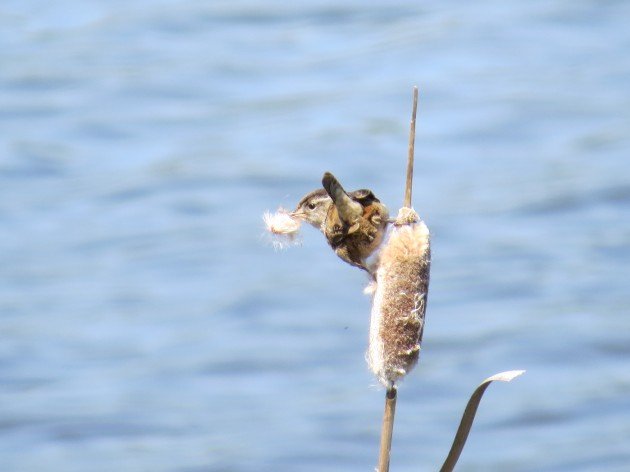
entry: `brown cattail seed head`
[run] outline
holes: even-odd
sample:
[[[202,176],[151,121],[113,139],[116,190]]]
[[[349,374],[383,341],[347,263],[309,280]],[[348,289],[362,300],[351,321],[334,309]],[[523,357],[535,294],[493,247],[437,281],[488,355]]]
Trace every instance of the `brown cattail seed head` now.
[[[413,368],[418,360],[423,329],[429,281],[430,261],[430,237],[428,228],[411,208],[402,208],[387,241],[382,247],[376,272],[376,283],[371,314],[369,345],[367,356],[369,367],[383,385],[390,388]]]

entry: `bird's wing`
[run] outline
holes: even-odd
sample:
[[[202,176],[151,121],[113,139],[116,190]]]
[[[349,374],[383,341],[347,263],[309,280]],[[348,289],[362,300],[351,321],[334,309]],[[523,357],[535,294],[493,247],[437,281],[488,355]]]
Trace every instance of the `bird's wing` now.
[[[351,192],[350,191],[348,195],[354,200],[362,204],[362,205],[366,205],[373,202],[380,202],[378,198],[374,194],[371,190],[367,189],[360,189]]]

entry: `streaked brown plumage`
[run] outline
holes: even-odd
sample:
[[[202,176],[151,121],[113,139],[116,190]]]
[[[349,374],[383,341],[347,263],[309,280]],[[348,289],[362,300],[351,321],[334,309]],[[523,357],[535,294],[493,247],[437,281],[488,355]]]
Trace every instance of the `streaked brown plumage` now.
[[[328,172],[323,175],[322,184],[325,189],[319,189],[309,193],[299,202],[292,216],[299,218],[317,228],[324,234],[329,244],[338,256],[346,262],[369,272],[366,262],[367,258],[374,252],[381,243],[387,227],[388,219],[388,210],[376,197],[371,190],[363,189],[347,193],[336,178]]]

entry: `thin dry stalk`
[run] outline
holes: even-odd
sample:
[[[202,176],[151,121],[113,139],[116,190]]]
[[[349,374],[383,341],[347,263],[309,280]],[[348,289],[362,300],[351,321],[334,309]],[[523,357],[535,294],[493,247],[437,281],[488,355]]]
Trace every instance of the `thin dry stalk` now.
[[[478,407],[486,389],[494,381],[499,381],[508,382],[521,375],[526,371],[522,370],[515,370],[498,373],[488,378],[481,383],[473,393],[466,407],[449,453],[440,471],[441,472],[452,472],[459,458],[464,447],[474,420],[476,413]]]
[[[403,207],[411,208],[412,192],[413,169],[414,163],[415,133],[416,131],[416,120],[418,96],[418,87],[414,85],[413,92],[413,100],[412,115],[410,125],[410,130],[408,150],[408,159],[407,166],[406,185],[404,201]]]
[[[389,472],[389,467],[393,430],[397,393],[396,387],[394,386],[386,391],[385,402],[385,407],[382,426],[381,439],[377,472]]]

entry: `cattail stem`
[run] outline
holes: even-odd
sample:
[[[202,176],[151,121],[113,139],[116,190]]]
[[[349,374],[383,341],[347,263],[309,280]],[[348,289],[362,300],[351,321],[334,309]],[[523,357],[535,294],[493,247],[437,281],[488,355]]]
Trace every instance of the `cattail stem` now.
[[[413,92],[413,100],[412,115],[410,125],[410,130],[408,150],[408,156],[405,195],[403,206],[411,209],[413,172],[414,158],[415,139],[416,117],[418,97],[418,87],[414,85]]]
[[[418,221],[417,215],[411,209],[416,119],[418,95],[418,87],[414,85],[412,113],[410,128],[404,207],[409,209],[402,218],[400,214],[396,224],[407,224],[412,233],[391,237],[396,242],[387,253],[392,253],[381,266],[376,275],[377,291],[373,305],[370,333],[369,365],[382,383],[387,385],[377,472],[389,472],[389,467],[397,394],[395,382],[414,366],[418,356],[423,323],[428,277],[428,260],[424,257],[428,252],[428,231],[425,226],[411,225]],[[412,307],[403,307],[404,303],[398,300],[401,290],[400,285],[408,281],[412,279],[411,288],[407,282],[402,292],[404,296],[407,290],[418,297],[411,296]],[[416,289],[419,282],[424,289],[421,294]],[[403,321],[397,318],[401,309],[404,313]],[[390,307],[392,295],[396,300],[395,307]],[[382,333],[383,329],[395,333]],[[412,232],[419,228],[419,235]],[[406,346],[408,340],[414,345]],[[386,321],[393,322],[391,327]],[[426,275],[423,271],[426,264]],[[402,251],[396,250],[403,246]]]
[[[397,394],[396,386],[392,386],[391,388],[387,389],[385,399],[385,407],[382,426],[381,439],[377,472],[389,472],[389,467],[391,446],[395,413]]]

